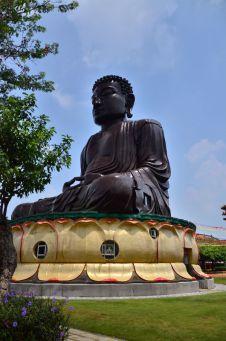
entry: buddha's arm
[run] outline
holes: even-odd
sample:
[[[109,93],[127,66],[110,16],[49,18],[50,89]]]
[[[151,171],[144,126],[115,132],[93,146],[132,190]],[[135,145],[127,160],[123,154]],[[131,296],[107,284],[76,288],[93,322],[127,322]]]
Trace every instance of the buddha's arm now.
[[[87,165],[86,158],[86,153],[88,145],[92,137],[91,137],[84,148],[81,154],[80,160],[81,168],[81,176],[83,181],[84,179],[84,184],[86,185],[90,183],[94,180],[98,178],[103,176],[102,174],[98,173],[88,173],[86,174]]]
[[[133,177],[139,188],[138,182],[141,178],[143,183],[150,184],[150,182],[154,185],[159,186],[160,183],[164,188],[168,179],[170,175],[170,168],[167,153],[163,130],[161,126],[158,122],[151,120],[141,120],[135,122],[136,125],[134,131],[136,142],[136,150],[137,158],[136,167],[132,169],[129,169],[125,172],[116,172],[105,175],[114,177],[124,176]],[[99,174],[87,174],[85,183],[90,183],[95,179],[101,176],[106,176]],[[83,168],[85,171],[86,167]]]
[[[148,177],[153,179],[153,182],[159,183],[159,182],[163,183],[167,181],[170,176],[170,167],[168,159],[164,135],[163,130],[161,126],[158,122],[150,120],[141,120],[136,122],[135,133],[136,142],[137,158],[137,163],[136,168],[132,169],[128,169],[128,171],[123,173],[114,173],[110,175],[115,176],[126,175],[130,177],[134,176],[137,178],[141,177],[146,178]]]
[[[73,178],[69,181],[64,183],[62,191],[64,192],[69,189],[73,187],[70,186],[76,181],[80,181],[84,180],[84,177],[80,176],[81,177],[75,177]]]
[[[150,171],[154,175],[161,180],[168,179],[170,175],[170,167],[168,158],[167,153],[166,145],[163,130],[161,126],[158,122],[154,121],[145,120],[144,124],[139,131],[137,147],[138,149],[138,168],[144,169]]]
[[[81,183],[84,179],[84,175],[86,167],[85,158],[86,149],[88,144],[87,142],[87,144],[84,148],[81,154],[80,158],[81,172],[81,176],[77,176],[68,181],[64,183],[62,191],[64,192],[72,188],[71,185],[76,181],[80,181]]]
[[[96,173],[91,173],[85,174],[87,166],[86,161],[86,152],[88,144],[91,138],[90,138],[86,145],[83,149],[80,157],[81,175],[79,176],[77,176],[68,181],[64,183],[62,191],[65,192],[65,191],[73,188],[78,186],[79,185],[71,186],[75,181],[79,181],[81,185],[82,184],[86,184],[86,185],[90,183],[97,178],[103,176],[102,174]]]
[[[170,170],[163,130],[159,123],[147,120],[137,121],[137,125],[135,129],[137,156],[137,165],[134,169],[130,169],[124,173],[115,173],[111,176],[124,176],[133,178],[135,189],[152,196],[154,192],[157,197],[159,192],[163,193],[166,198],[168,195],[168,180],[170,176]]]
[[[134,170],[131,170],[131,172],[135,181],[137,189],[141,189],[148,192],[148,188],[154,188],[158,191],[163,191],[167,195],[168,184],[168,180],[170,176],[170,167],[168,159],[164,135],[163,130],[161,126],[158,122],[146,120],[144,121],[139,122],[139,124],[143,123],[140,128],[138,124],[137,146],[137,150],[138,158],[137,163],[138,167]]]

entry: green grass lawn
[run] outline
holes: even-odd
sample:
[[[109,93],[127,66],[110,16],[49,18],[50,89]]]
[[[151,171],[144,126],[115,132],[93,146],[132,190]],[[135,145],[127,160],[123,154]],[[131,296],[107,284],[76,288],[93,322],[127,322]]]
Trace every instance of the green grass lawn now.
[[[150,340],[215,340],[226,340],[226,292],[195,296],[176,298],[167,298],[153,299],[98,301],[70,301],[69,304],[75,307],[72,317],[73,317],[71,327],[115,337],[127,340],[145,341]]]
[[[217,284],[225,284],[226,286],[226,278],[214,278],[214,282]]]

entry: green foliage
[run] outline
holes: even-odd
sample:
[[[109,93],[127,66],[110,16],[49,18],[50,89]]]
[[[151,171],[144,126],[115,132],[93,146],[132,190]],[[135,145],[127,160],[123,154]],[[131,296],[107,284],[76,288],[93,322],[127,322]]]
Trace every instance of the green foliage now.
[[[21,197],[35,191],[42,191],[51,179],[51,172],[55,170],[60,171],[64,165],[69,166],[71,159],[68,151],[71,145],[72,139],[68,136],[63,136],[60,144],[51,144],[51,139],[55,133],[54,127],[48,128],[48,117],[44,115],[35,115],[36,103],[34,92],[38,90],[48,92],[54,89],[53,82],[46,80],[44,72],[32,73],[31,61],[42,59],[50,54],[56,54],[58,50],[58,43],[46,43],[38,37],[47,29],[38,23],[43,15],[55,10],[63,13],[75,9],[78,5],[77,0],[65,4],[64,1],[38,0],[0,0],[0,219],[5,220],[8,203],[14,195]],[[21,95],[21,91],[27,91]]]
[[[226,262],[222,263],[219,263],[215,264],[214,269],[216,271],[226,271]]]
[[[54,89],[53,82],[45,80],[45,73],[41,72],[37,74],[32,74],[29,63],[30,60],[45,58],[49,54],[56,54],[58,50],[58,43],[45,43],[35,37],[36,35],[45,32],[46,28],[38,23],[44,14],[56,10],[63,12],[74,10],[78,5],[77,0],[66,4],[61,1],[56,2],[49,0],[0,0],[0,94],[5,95],[14,89],[51,91]]]
[[[0,102],[0,187],[3,195],[5,194],[9,198],[16,196],[21,197],[35,191],[42,191],[46,184],[50,183],[52,170],[60,171],[63,165],[70,166],[71,158],[68,151],[71,145],[72,139],[68,136],[63,136],[62,141],[59,145],[50,143],[51,139],[55,132],[53,127],[49,128],[46,126],[48,122],[48,117],[44,115],[37,116],[32,115],[35,109],[36,103],[34,95],[26,95],[23,99],[13,96],[9,96],[4,102],[4,104]]]
[[[226,248],[225,246],[211,245],[200,245],[200,256],[201,260],[208,261],[214,261],[212,262],[219,261],[225,261],[226,263]]]
[[[61,300],[49,299],[39,299],[32,295],[22,296],[16,296],[12,292],[3,296],[0,302],[0,339],[6,341],[15,340],[13,341],[21,340],[25,341],[40,340],[64,340],[68,335],[71,308],[65,310],[65,302]]]

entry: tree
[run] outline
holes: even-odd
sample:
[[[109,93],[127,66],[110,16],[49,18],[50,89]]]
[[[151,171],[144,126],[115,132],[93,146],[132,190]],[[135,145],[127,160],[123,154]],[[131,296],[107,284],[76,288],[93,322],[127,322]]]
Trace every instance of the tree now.
[[[52,170],[60,171],[63,166],[69,166],[71,161],[69,151],[72,141],[69,136],[64,135],[60,144],[51,144],[51,139],[55,133],[55,129],[48,126],[48,116],[36,114],[36,103],[35,90],[48,92],[54,90],[54,83],[45,79],[45,73],[33,74],[30,61],[43,58],[50,54],[57,54],[59,45],[55,43],[43,43],[35,37],[47,29],[38,23],[43,15],[55,10],[66,12],[74,9],[79,5],[76,1],[66,4],[61,1],[55,2],[48,0],[0,0],[0,291],[8,290],[8,285],[16,266],[16,253],[13,245],[11,231],[7,223],[7,207],[13,196],[21,197],[33,192],[42,191],[51,179]]]
[[[226,216],[226,205],[223,205],[221,208],[223,211],[222,215],[225,216]],[[224,217],[223,220],[226,220],[226,217]]]
[[[7,95],[11,90],[15,89],[51,91],[54,89],[53,82],[45,80],[45,73],[41,72],[37,74],[32,74],[29,62],[30,60],[41,59],[45,57],[49,54],[56,54],[58,51],[58,43],[43,43],[34,36],[47,30],[44,26],[39,24],[42,15],[50,12],[56,9],[61,12],[66,12],[75,9],[78,5],[77,0],[67,4],[62,4],[62,1],[58,1],[58,6],[54,1],[48,0],[36,1],[38,0],[0,0],[0,87],[1,96]]]
[[[203,268],[205,268],[206,261],[207,262],[211,262],[211,267],[214,268],[215,268],[216,264],[220,262],[226,262],[226,246],[220,245],[201,245],[199,246],[200,250],[200,263],[201,263]]]

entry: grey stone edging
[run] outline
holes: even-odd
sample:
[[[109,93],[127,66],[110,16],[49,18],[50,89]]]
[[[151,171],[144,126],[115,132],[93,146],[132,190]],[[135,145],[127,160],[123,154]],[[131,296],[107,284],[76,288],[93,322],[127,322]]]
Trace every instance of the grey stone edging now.
[[[74,299],[117,299],[140,298],[169,297],[175,296],[175,297],[179,296],[204,293],[207,291],[213,291],[215,286],[213,279],[204,279],[199,281],[194,281],[166,283],[128,283],[118,284],[112,283],[104,284],[92,283],[93,284],[62,283],[11,283],[10,288],[17,293],[25,294],[26,293],[31,292],[35,295],[41,297],[52,297]],[[216,288],[219,288],[217,284]]]
[[[95,341],[123,341],[123,340],[116,338],[114,338],[107,336],[99,334],[96,334],[80,330],[71,328],[69,331],[69,335],[67,339],[65,340],[70,341],[82,341],[86,340]]]

